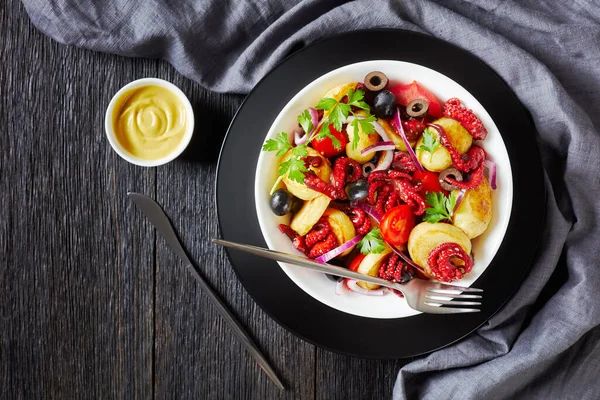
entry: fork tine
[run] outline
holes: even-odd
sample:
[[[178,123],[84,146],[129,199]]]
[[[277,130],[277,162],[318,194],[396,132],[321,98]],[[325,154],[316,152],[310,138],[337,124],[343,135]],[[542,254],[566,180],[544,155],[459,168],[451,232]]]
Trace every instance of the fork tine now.
[[[458,301],[438,300],[433,300],[436,302],[429,302],[425,301],[424,304],[431,306],[436,306],[441,304],[444,305],[469,305],[473,306],[477,305],[481,305],[483,303],[478,302],[466,301]]]
[[[424,296],[429,299],[435,300],[439,298],[444,300],[449,298],[454,299],[480,299],[483,297],[479,295],[464,295],[462,294],[458,295],[452,294],[447,294],[441,295],[437,294],[429,295]]]
[[[446,295],[451,296],[458,296],[461,294],[454,293],[460,290],[450,289],[444,289],[432,288],[428,287],[425,289],[429,292],[433,293]],[[477,296],[481,297],[482,296],[476,295],[462,295],[465,296]],[[480,290],[476,293],[480,293],[484,291]]]
[[[446,290],[454,290],[466,292],[483,292],[483,290],[481,289],[468,287],[464,287],[455,285],[451,285],[442,283],[431,283],[433,284],[429,287],[433,289]]]
[[[434,306],[428,305],[422,304],[424,305],[420,305],[419,310],[420,311],[428,313],[441,314],[446,314],[467,313],[471,313],[480,312],[480,309],[470,308],[462,308]]]

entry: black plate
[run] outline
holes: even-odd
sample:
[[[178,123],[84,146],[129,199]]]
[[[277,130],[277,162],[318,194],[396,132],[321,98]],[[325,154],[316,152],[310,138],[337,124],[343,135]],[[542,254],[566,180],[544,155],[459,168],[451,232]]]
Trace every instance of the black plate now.
[[[503,306],[522,281],[531,263],[540,235],[545,213],[545,190],[541,162],[536,144],[534,127],[521,103],[507,85],[491,68],[469,53],[449,43],[414,32],[383,29],[349,33],[315,43],[290,56],[258,83],[237,112],[224,141],[218,165],[216,195],[220,228],[224,239],[266,247],[257,219],[254,198],[254,179],[256,163],[266,134],[279,112],[295,94],[312,81],[324,74],[345,65],[367,60],[397,60],[410,62],[431,68],[449,77],[464,87],[478,99],[492,117],[503,137],[511,161],[514,190],[512,213],[506,235],[492,263],[473,285],[485,290],[482,312],[474,314],[444,315],[421,314],[413,317],[394,319],[375,319],[356,316],[338,311],[312,298],[290,280],[275,262],[233,251],[227,253],[238,277],[247,291],[262,308],[281,325],[305,340],[332,351],[360,357],[392,359],[413,356],[439,349],[466,336],[484,323]]]

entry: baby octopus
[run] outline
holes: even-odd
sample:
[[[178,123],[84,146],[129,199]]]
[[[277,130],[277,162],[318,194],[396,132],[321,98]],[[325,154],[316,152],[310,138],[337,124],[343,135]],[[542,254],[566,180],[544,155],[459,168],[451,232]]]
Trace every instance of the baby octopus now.
[[[309,232],[303,237],[291,229],[288,225],[280,224],[279,227],[280,231],[288,236],[292,241],[293,246],[299,251],[307,255],[309,258],[314,259],[328,252],[338,246],[337,239],[332,230],[330,225],[325,218],[321,218]]]
[[[450,282],[462,279],[463,275],[471,271],[473,265],[473,261],[469,255],[468,256],[461,246],[456,243],[447,242],[441,244],[433,249],[428,256],[427,262],[434,277],[440,281],[445,282]]]
[[[362,170],[361,165],[357,162],[347,157],[341,157],[336,160],[333,171],[331,184],[324,181],[311,171],[306,173],[304,183],[309,188],[324,194],[335,200],[347,200],[347,195],[345,191],[345,185],[356,181],[361,178]]]
[[[457,181],[456,179],[448,177],[444,180],[450,184],[455,186],[460,189],[471,189],[477,187],[483,181],[484,163],[486,156],[486,152],[480,147],[474,144],[465,156],[461,156],[451,143],[444,128],[437,124],[428,124],[428,126],[435,128],[438,132],[441,144],[448,150],[455,168],[463,172],[472,172],[470,181],[465,182]]]
[[[383,214],[392,208],[400,204],[400,201],[412,206],[416,215],[422,215],[425,209],[425,201],[419,192],[420,188],[412,184],[412,177],[407,173],[395,170],[386,171],[376,171],[370,174],[368,179],[369,185],[368,202],[372,204],[379,213]]]

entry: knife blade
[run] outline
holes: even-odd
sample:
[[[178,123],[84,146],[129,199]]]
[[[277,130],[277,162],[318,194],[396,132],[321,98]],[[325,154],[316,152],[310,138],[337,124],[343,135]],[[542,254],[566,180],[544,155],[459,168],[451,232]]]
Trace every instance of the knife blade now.
[[[237,319],[228,308],[223,301],[206,281],[199,273],[183,248],[166,214],[159,204],[149,197],[139,193],[132,192],[128,192],[128,195],[134,203],[146,216],[154,226],[159,233],[163,236],[169,245],[185,264],[196,280],[204,293],[208,296],[219,313],[229,325],[241,343],[267,375],[279,389],[284,390],[285,388],[273,369]]]

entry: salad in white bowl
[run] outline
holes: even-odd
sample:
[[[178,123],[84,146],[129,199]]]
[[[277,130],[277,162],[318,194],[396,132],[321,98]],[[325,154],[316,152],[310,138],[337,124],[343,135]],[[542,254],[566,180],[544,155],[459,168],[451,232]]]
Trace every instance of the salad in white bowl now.
[[[344,67],[319,78],[294,97],[282,111],[267,134],[257,166],[255,197],[261,229],[270,248],[304,255],[319,262],[336,264],[364,274],[402,283],[416,277],[466,285],[472,283],[490,263],[506,231],[512,202],[512,181],[508,157],[499,132],[486,111],[465,89],[439,73],[413,64],[391,61],[372,61]],[[326,304],[352,314],[383,318],[401,317],[414,314],[399,294],[370,283],[328,276],[282,264],[285,271],[302,289]]]

